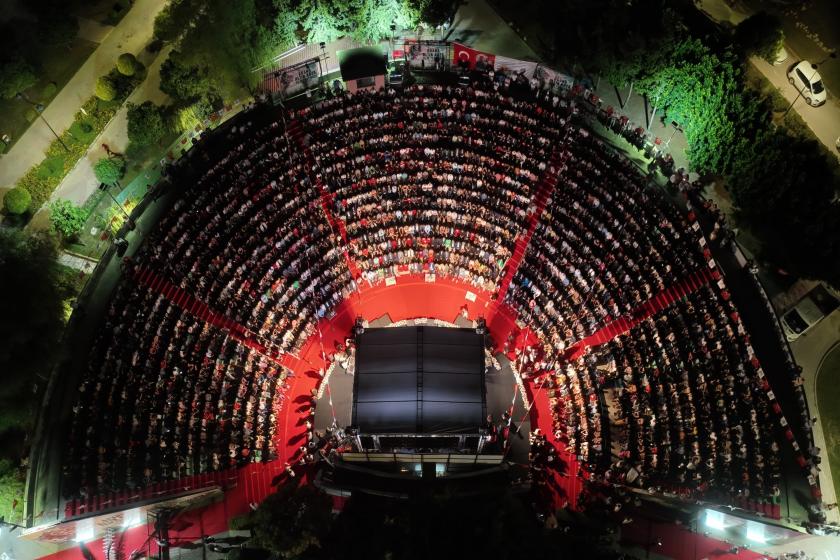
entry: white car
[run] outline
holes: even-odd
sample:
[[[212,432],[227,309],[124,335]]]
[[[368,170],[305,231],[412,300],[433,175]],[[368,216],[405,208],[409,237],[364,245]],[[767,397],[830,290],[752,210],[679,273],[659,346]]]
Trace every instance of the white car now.
[[[799,90],[808,104],[815,107],[824,104],[828,98],[820,75],[810,62],[806,61],[800,61],[788,71],[788,79],[790,83]]]

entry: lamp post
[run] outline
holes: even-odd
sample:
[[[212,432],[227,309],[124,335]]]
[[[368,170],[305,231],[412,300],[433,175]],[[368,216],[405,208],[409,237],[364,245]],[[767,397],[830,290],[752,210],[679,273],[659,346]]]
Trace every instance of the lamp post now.
[[[110,193],[109,189],[109,185],[100,182],[99,189],[107,194],[111,199],[119,208],[125,216],[130,230],[134,228],[134,224],[130,216],[125,209],[114,196]],[[119,187],[119,182],[114,183]]]
[[[821,61],[817,63],[812,63],[811,66],[813,72],[808,81],[810,85],[815,75],[816,77],[818,67],[824,63],[830,58],[836,58],[836,52],[831,52],[828,56]],[[783,115],[783,120],[791,110],[796,102],[803,94],[804,88],[801,89],[797,88],[799,90],[797,95],[791,103]]]
[[[391,38],[391,42],[390,40],[391,48],[391,57],[393,61],[393,55],[395,48],[395,36],[396,26],[395,22],[390,24]]]
[[[70,150],[44,117],[43,112],[45,108],[43,104],[34,102],[30,99],[23,92],[18,92],[15,96],[16,99],[27,102],[34,106],[37,113],[55,137],[61,144],[69,154]]]

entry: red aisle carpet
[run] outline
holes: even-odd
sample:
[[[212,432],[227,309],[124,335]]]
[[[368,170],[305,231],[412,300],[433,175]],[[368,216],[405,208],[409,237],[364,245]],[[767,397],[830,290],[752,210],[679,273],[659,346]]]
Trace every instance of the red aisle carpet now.
[[[538,186],[534,195],[533,204],[534,210],[528,217],[528,229],[517,237],[513,254],[506,264],[502,280],[498,288],[499,292],[498,300],[503,301],[510,284],[523,259],[543,212],[551,197],[558,180],[557,175],[551,175],[551,168],[558,163],[560,156],[556,150],[552,155],[549,166]]]
[[[566,352],[566,358],[571,361],[575,360],[585,352],[586,348],[601,345],[629,331],[634,327],[653,315],[671,306],[674,302],[687,296],[714,280],[714,274],[710,268],[703,267],[676,284],[659,293],[632,311],[628,317],[622,317],[607,324],[591,335],[571,346]]]

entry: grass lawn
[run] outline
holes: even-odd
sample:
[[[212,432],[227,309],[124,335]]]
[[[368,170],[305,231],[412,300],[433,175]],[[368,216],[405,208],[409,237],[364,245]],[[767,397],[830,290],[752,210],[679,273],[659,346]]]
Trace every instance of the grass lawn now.
[[[818,421],[822,424],[827,450],[823,450],[823,456],[829,458],[835,492],[840,492],[840,405],[840,353],[840,346],[836,346],[825,358],[818,374],[816,389],[819,411],[819,417]]]
[[[77,39],[67,48],[59,47],[48,50],[46,48],[36,55],[42,69],[39,73],[41,78],[36,84],[24,92],[32,101],[47,105],[76,73],[80,67],[96,49],[97,44],[81,39]],[[33,109],[28,115],[31,119],[34,114],[34,107],[29,103],[15,99],[0,99],[0,134],[9,134],[12,139],[11,145],[4,147],[6,151],[17,141],[31,124],[27,117],[28,110]],[[0,143],[0,151],[4,148]]]

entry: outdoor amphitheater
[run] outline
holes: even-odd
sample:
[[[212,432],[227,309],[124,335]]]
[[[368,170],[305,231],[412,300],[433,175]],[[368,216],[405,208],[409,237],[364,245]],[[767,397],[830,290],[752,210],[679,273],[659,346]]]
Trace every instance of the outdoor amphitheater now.
[[[582,86],[536,75],[530,80],[502,70],[482,72],[474,59],[463,72],[446,71],[417,83],[355,88],[273,104],[267,96],[196,140],[182,160],[171,166],[155,204],[156,216],[141,223],[146,239],[121,257],[114,291],[103,300],[82,359],[72,360],[48,401],[54,417],[41,444],[38,479],[29,482],[40,510],[57,509],[60,522],[30,529],[31,537],[61,544],[75,540],[97,558],[134,556],[175,557],[181,543],[227,532],[231,524],[285,485],[313,485],[331,496],[336,510],[360,491],[409,500],[427,484],[504,484],[528,496],[540,518],[572,524],[574,517],[601,510],[623,526],[622,539],[638,550],[674,558],[730,557],[762,558],[765,554],[732,546],[726,532],[762,535],[761,542],[787,542],[785,519],[806,513],[821,493],[811,471],[814,445],[796,369],[749,264],[721,230],[714,207],[703,200],[686,170],[669,168],[664,153],[648,168],[621,148],[636,127]],[[476,334],[482,347],[469,363],[450,342],[432,342],[449,331]],[[425,340],[414,345],[401,342],[373,357],[371,336],[391,329]],[[470,370],[480,387],[455,374],[454,364]],[[655,520],[631,523],[637,512],[659,511]],[[390,374],[406,364],[409,388]],[[75,545],[49,557],[77,558]],[[361,403],[363,385],[378,398]]]

